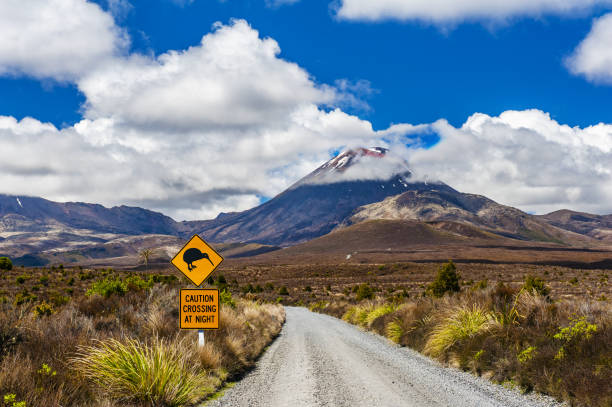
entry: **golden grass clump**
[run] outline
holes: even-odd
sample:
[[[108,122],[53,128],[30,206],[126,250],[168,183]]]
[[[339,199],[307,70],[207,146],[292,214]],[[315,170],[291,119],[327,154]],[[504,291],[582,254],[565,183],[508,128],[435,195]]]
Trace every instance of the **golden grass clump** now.
[[[388,323],[386,327],[386,337],[398,345],[400,343],[404,330],[401,321],[395,320]]]
[[[118,401],[139,402],[154,406],[162,405],[172,407],[178,407],[194,403],[213,391],[216,383],[203,371],[199,371],[196,364],[188,359],[189,352],[182,342],[171,342],[156,338],[149,344],[132,339],[121,342],[115,339],[101,341],[92,346],[80,347],[80,355],[72,360],[75,370],[104,390],[105,394]]]
[[[395,311],[398,307],[394,304],[383,304],[373,308],[367,315],[365,318],[365,324],[369,327],[371,327],[374,321],[378,318],[382,317]]]
[[[458,307],[451,310],[448,316],[444,318],[435,326],[428,339],[425,345],[424,352],[429,355],[434,357],[438,357],[453,346],[456,342],[471,338],[489,331],[498,326],[493,314],[477,305],[473,305],[471,308],[465,307]]]

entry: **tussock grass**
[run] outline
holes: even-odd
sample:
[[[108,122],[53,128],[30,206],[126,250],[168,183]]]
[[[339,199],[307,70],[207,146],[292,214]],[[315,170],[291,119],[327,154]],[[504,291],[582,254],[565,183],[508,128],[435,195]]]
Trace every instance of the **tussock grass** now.
[[[490,331],[499,326],[493,315],[493,314],[474,304],[471,308],[463,307],[458,307],[451,310],[448,315],[435,325],[423,349],[425,353],[431,356],[438,357],[451,348],[456,343],[463,340],[470,339]]]
[[[493,283],[477,290],[465,289],[458,293],[440,298],[424,297],[406,301],[398,306],[393,300],[386,304],[380,300],[370,300],[355,304],[345,301],[332,301],[325,307],[316,307],[317,311],[343,317],[346,321],[378,333],[401,345],[407,346],[447,363],[486,377],[498,383],[509,383],[525,392],[536,391],[547,394],[576,406],[612,407],[612,387],[609,382],[612,375],[612,307],[609,302],[578,299],[551,298],[549,292],[544,293],[516,285]]]
[[[279,333],[285,318],[283,307],[275,305],[260,305],[237,299],[232,306],[221,304],[221,330],[206,332],[206,346],[201,350],[196,349],[197,332],[178,330],[177,287],[156,283],[153,287],[130,289],[122,294],[112,293],[107,296],[94,294],[86,297],[84,289],[67,304],[55,305],[53,314],[41,318],[32,312],[36,304],[28,303],[17,306],[13,301],[0,303],[0,395],[13,394],[28,406],[58,407],[63,406],[93,407],[128,406],[153,406],[190,405],[212,393],[226,380],[239,375],[251,366],[271,340]],[[83,284],[93,284],[93,280],[83,280]]]
[[[100,342],[93,346],[79,348],[80,356],[71,360],[75,369],[85,377],[104,389],[107,395],[116,400],[142,403],[153,406],[179,407],[194,403],[213,391],[219,383],[198,368],[188,357],[190,350],[181,342],[171,342],[156,338],[150,344],[146,344],[133,339],[122,342],[112,339]]]
[[[388,323],[386,327],[386,337],[395,343],[399,344],[401,340],[404,330],[402,325],[400,321],[396,320]]]
[[[367,315],[365,318],[365,324],[369,327],[371,327],[373,323],[376,319],[393,312],[398,308],[395,304],[383,304],[373,308]]]

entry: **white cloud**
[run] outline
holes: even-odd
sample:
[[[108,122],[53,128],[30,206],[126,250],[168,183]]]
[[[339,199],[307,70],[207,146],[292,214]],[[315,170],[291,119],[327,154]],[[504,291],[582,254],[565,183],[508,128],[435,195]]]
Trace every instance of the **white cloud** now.
[[[114,17],[120,20],[125,18],[133,8],[133,6],[129,0],[107,0],[108,9]]]
[[[183,131],[194,129],[221,127],[238,130],[273,124],[286,117],[299,105],[328,103],[334,101],[335,93],[330,87],[318,87],[305,71],[297,65],[278,58],[280,49],[276,41],[270,38],[260,39],[258,32],[250,27],[246,21],[238,20],[227,26],[217,24],[214,32],[203,37],[201,43],[184,51],[170,51],[154,59],[140,55],[134,55],[125,60],[113,62],[93,72],[79,82],[79,87],[87,97],[85,117],[90,119],[103,118],[112,118],[119,122],[141,127]]]
[[[38,78],[52,78],[62,81],[74,80],[100,63],[109,59],[125,50],[128,44],[128,39],[124,32],[116,26],[112,16],[104,11],[96,4],[83,0],[1,0],[0,6],[0,75],[26,75]]]
[[[1,166],[0,192],[36,195],[58,200],[75,199],[110,205],[128,203],[157,209],[176,217],[206,218],[218,211],[242,210],[257,203],[260,196],[273,196],[329,158],[329,151],[351,145],[376,144],[380,137],[369,123],[338,109],[324,110],[319,105],[334,103],[345,92],[316,84],[305,71],[295,64],[279,58],[280,48],[273,39],[264,39],[243,20],[225,26],[219,25],[197,45],[184,51],[171,51],[156,58],[134,55],[102,65],[79,80],[78,85],[86,97],[85,118],[74,126],[62,130],[30,119],[19,122],[12,118],[3,118],[5,125],[0,143],[11,155]]]
[[[599,82],[612,84],[612,12],[595,20],[591,30],[587,37],[581,42],[567,62],[568,67],[574,74],[583,75],[593,82]]]
[[[527,211],[542,213],[564,208],[594,212],[612,212],[612,125],[604,124],[582,128],[563,125],[551,119],[548,114],[538,110],[507,111],[496,117],[478,113],[471,116],[461,128],[455,128],[443,120],[430,125],[441,137],[440,143],[430,149],[411,149],[409,162],[413,168],[421,174],[427,174],[443,181],[460,191],[485,195],[501,203],[515,206]]]
[[[60,130],[31,118],[18,121],[11,117],[0,117],[0,143],[4,157],[0,163],[0,193],[27,194],[58,200],[81,200],[109,205],[131,204],[159,210],[177,218],[210,218],[219,211],[243,210],[258,203],[260,196],[274,196],[328,159],[330,151],[346,147],[384,145],[395,147],[413,140],[415,132],[437,131],[442,141],[430,151],[416,147],[399,151],[410,159],[415,170],[436,177],[461,190],[488,195],[502,203],[516,205],[527,210],[547,211],[560,207],[609,212],[606,202],[611,202],[612,126],[602,124],[583,129],[562,126],[540,111],[506,112],[496,118],[476,113],[459,130],[442,121],[429,125],[398,124],[377,132],[369,122],[330,106],[346,101],[345,92],[354,91],[354,85],[338,83],[336,87],[317,84],[304,69],[279,57],[280,47],[273,39],[263,38],[242,19],[227,25],[218,25],[195,46],[183,51],[170,51],[156,58],[140,55],[113,58],[112,63],[99,62],[95,69],[59,69],[53,53],[47,65],[43,55],[34,55],[32,60],[40,60],[39,75],[74,75],[86,98],[85,118],[74,126]]]
[[[375,0],[340,0],[337,14],[341,19],[372,21],[387,20],[418,20],[437,23],[457,22],[464,20],[501,20],[513,17],[528,16],[539,16],[545,14],[567,14],[586,11],[596,6],[612,4],[611,0],[459,0]]]

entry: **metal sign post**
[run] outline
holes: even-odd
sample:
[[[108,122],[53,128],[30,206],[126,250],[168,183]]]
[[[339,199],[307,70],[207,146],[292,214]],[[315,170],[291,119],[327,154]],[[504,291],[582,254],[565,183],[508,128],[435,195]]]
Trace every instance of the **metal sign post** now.
[[[194,235],[172,260],[171,263],[197,286],[197,289],[181,289],[179,301],[179,329],[198,329],[198,347],[202,348],[205,344],[205,329],[219,329],[220,297],[218,289],[198,288],[221,263],[223,259],[216,251],[197,235]]]
[[[199,348],[203,348],[205,344],[205,341],[204,330],[199,330],[198,333],[198,346]]]

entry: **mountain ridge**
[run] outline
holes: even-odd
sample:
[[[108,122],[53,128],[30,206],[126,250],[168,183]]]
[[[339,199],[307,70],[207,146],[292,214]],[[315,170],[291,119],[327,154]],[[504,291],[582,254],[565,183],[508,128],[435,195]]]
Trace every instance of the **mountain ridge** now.
[[[501,238],[519,241],[531,241],[570,246],[593,246],[612,243],[612,215],[595,215],[567,210],[557,211],[544,215],[530,215],[518,209],[500,204],[482,195],[462,193],[441,182],[415,179],[406,162],[382,147],[349,149],[334,157],[265,203],[241,212],[220,213],[215,219],[178,222],[159,212],[124,205],[107,208],[101,205],[78,202],[59,203],[41,198],[18,195],[0,195],[0,253],[13,256],[41,256],[51,262],[63,257],[57,253],[86,253],[91,259],[107,255],[135,256],[137,245],[157,244],[162,252],[196,232],[210,242],[223,243],[227,249],[241,256],[251,255],[307,242],[354,225],[375,220],[421,222],[431,229],[457,236],[494,240]],[[144,236],[125,240],[126,236]],[[443,236],[436,232],[427,236]]]

